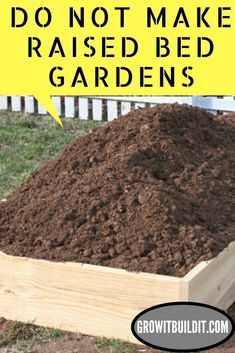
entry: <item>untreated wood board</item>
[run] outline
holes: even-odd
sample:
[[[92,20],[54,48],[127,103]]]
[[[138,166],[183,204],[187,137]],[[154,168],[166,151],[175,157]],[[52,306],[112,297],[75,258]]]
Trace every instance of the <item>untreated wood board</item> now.
[[[181,279],[167,276],[141,273],[134,273],[123,270],[73,263],[55,263],[47,261],[30,259],[10,256],[0,253],[0,315],[7,319],[25,322],[34,322],[39,325],[58,328],[93,335],[119,338],[125,340],[136,342],[130,328],[131,322],[138,312],[146,308],[160,303],[178,300],[187,300],[187,286]]]
[[[235,241],[217,257],[209,262],[202,262],[182,278],[151,274],[130,272],[123,270],[91,265],[84,265],[76,263],[61,263],[10,256],[0,252],[0,315],[7,319],[25,322],[33,322],[39,325],[58,328],[71,331],[78,331],[85,334],[114,338],[118,338],[132,342],[136,341],[130,330],[131,321],[139,312],[148,307],[166,302],[179,301],[195,301],[212,304],[226,310],[235,299]]]
[[[189,300],[210,304],[223,309],[227,309],[235,300],[235,242],[232,242],[229,246],[214,259],[208,262],[202,262],[191,271],[183,278],[188,281],[189,291]]]

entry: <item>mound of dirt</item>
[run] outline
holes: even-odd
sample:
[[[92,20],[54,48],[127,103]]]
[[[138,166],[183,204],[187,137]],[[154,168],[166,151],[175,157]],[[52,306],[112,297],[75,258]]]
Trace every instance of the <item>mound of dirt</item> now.
[[[234,117],[227,120],[224,116],[217,119],[201,109],[175,104],[137,110],[97,129],[67,147],[60,158],[32,174],[16,191],[9,196],[8,201],[0,205],[0,249],[8,254],[57,261],[73,261],[122,268],[130,270],[181,276],[201,261],[211,259],[235,239],[235,131]]]

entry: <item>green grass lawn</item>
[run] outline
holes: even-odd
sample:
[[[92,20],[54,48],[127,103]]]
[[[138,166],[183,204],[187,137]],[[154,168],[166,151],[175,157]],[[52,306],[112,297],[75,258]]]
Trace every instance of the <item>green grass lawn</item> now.
[[[50,329],[32,325],[32,324],[13,323],[10,327],[8,332],[2,338],[0,332],[0,347],[9,347],[16,352],[23,353],[36,353],[33,347],[35,343],[40,342],[44,342],[50,340],[54,340],[59,337],[60,337],[61,333],[59,330],[54,329]]]
[[[51,117],[33,116],[25,116],[19,113],[5,112],[0,111],[0,199],[2,199],[25,179],[26,179],[31,172],[51,160],[59,156],[65,145],[75,140],[83,134],[88,132],[99,124],[92,121],[88,121],[82,122],[77,119],[63,119],[64,128],[62,129]]]

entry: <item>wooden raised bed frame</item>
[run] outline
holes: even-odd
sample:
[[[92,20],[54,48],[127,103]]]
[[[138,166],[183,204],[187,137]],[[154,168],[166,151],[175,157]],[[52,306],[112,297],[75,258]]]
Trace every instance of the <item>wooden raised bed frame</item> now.
[[[15,320],[25,322],[32,322],[39,325],[73,331],[78,331],[84,334],[117,338],[135,343],[137,342],[131,332],[130,325],[136,314],[148,307],[169,301],[196,301],[213,305],[226,310],[235,301],[235,241],[213,260],[199,264],[183,278],[143,273],[136,273],[118,269],[75,263],[56,263],[48,261],[10,256],[0,252],[0,316],[10,320]]]

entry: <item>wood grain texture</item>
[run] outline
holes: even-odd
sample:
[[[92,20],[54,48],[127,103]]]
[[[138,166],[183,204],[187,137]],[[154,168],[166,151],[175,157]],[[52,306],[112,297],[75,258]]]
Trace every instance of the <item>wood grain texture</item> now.
[[[7,319],[25,322],[34,322],[39,325],[58,328],[92,335],[119,338],[127,341],[136,342],[131,332],[130,327],[131,322],[137,313],[148,307],[165,302],[180,300],[186,300],[187,290],[183,290],[180,284],[182,279],[167,276],[139,273],[138,274],[122,270],[90,265],[84,265],[73,263],[55,263],[47,261],[30,259],[10,256],[0,253],[0,315]]]
[[[132,342],[137,343],[131,332],[130,326],[133,319],[139,312],[151,306],[172,301],[196,301],[213,305],[227,309],[235,299],[235,241],[217,257],[209,262],[202,262],[191,271],[183,278],[177,278],[168,276],[130,272],[123,270],[91,265],[86,265],[75,263],[56,263],[48,261],[10,256],[0,252],[0,315],[6,319],[27,322],[33,322],[38,325],[57,328],[97,336],[103,336],[111,338],[118,338]]]
[[[208,262],[202,262],[191,271],[183,278],[188,281],[189,289],[189,300],[196,301],[213,305],[222,309],[227,309],[235,300],[235,242],[232,242],[228,247],[215,258]]]

